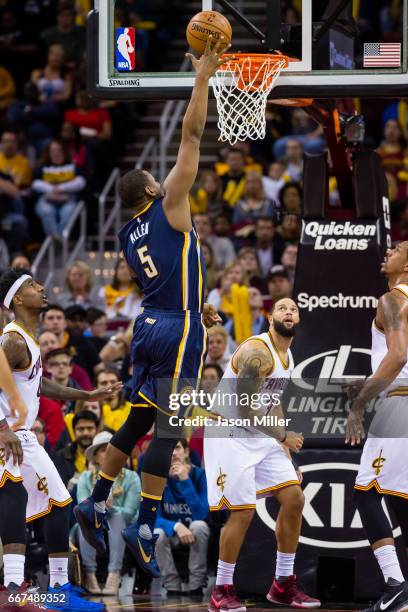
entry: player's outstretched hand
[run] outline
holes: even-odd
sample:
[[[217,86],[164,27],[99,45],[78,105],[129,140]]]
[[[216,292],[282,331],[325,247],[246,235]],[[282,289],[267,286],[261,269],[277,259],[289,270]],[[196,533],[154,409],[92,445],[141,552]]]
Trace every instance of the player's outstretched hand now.
[[[27,408],[21,397],[19,393],[8,398],[8,402],[10,413],[12,417],[17,419],[11,427],[11,429],[15,431],[22,428],[25,424],[28,412]]]
[[[203,307],[203,321],[206,328],[209,328],[217,324],[222,323],[222,319],[218,314],[215,308],[212,304],[205,303]]]
[[[21,465],[23,461],[23,451],[20,440],[16,434],[10,429],[6,422],[4,422],[4,426],[0,430],[0,446],[4,447],[5,453],[5,459],[7,462],[11,454],[12,456],[14,465]]]
[[[365,435],[363,420],[364,418],[364,410],[356,406],[352,405],[347,419],[346,426],[346,432],[345,443],[354,446],[355,444],[359,444],[364,439]]]
[[[91,402],[93,400],[96,401],[102,401],[107,399],[111,396],[121,391],[123,387],[123,382],[118,382],[103,388],[96,389],[88,393],[88,398]]]
[[[196,72],[197,76],[207,79],[210,79],[220,67],[224,64],[227,59],[224,54],[232,45],[225,47],[225,43],[222,42],[223,36],[221,40],[215,44],[211,34],[208,38],[206,48],[202,56],[198,59],[190,53],[185,54],[191,61]]]
[[[301,450],[304,442],[304,438],[302,433],[297,433],[292,431],[288,431],[286,437],[285,441],[283,443],[284,446],[297,453]]]

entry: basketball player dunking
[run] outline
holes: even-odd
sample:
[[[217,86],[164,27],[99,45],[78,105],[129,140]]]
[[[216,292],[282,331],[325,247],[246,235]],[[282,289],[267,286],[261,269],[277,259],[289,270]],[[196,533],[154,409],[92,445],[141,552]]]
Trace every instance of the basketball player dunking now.
[[[245,535],[255,512],[256,499],[273,495],[281,506],[276,525],[277,551],[275,579],[267,595],[268,600],[275,604],[300,608],[315,608],[320,606],[320,601],[310,597],[298,588],[293,569],[301,527],[304,498],[297,473],[290,457],[290,449],[298,452],[303,444],[303,435],[266,424],[249,428],[233,427],[224,432],[212,427],[205,427],[204,455],[210,510],[229,509],[231,513],[221,533],[216,585],[212,593],[208,610],[212,612],[222,611],[245,612],[245,605],[237,598],[233,585],[234,570]],[[217,406],[217,412],[222,416],[235,419],[261,417],[268,414],[283,418],[279,397],[287,386],[294,366],[290,348],[299,320],[299,312],[296,303],[291,298],[283,298],[276,303],[269,318],[270,326],[268,333],[252,337],[241,344],[230,360],[218,389],[222,398],[234,397],[243,398],[240,403],[226,402],[226,406]],[[261,407],[254,411],[249,405],[248,397],[259,398],[260,393],[264,398]]]
[[[200,142],[205,126],[207,114],[209,81],[221,64],[221,44],[213,46],[210,38],[206,50],[199,60],[190,55],[196,74],[194,89],[183,121],[182,138],[176,163],[162,186],[147,171],[133,170],[120,180],[119,191],[123,206],[134,211],[134,218],[120,230],[119,237],[125,258],[144,296],[143,304],[144,312],[136,319],[131,349],[133,372],[131,400],[134,407],[126,422],[111,440],[92,496],[77,506],[75,512],[85,539],[98,550],[105,551],[104,530],[105,504],[113,482],[129,456],[137,440],[146,434],[155,422],[157,411],[164,413],[167,424],[169,415],[169,394],[161,394],[159,387],[170,380],[172,393],[180,390],[182,380],[189,380],[194,388],[201,374],[206,346],[206,327],[218,322],[219,318],[214,309],[204,304],[205,266],[199,239],[192,222],[188,195],[197,175],[200,153]],[[137,522],[123,530],[123,536],[142,569],[154,577],[160,574],[154,555],[156,537],[153,533],[158,508],[169,472],[173,450],[182,434],[175,431],[173,437],[159,435],[156,421],[156,433],[144,457],[142,477],[142,499]]]
[[[372,363],[373,375],[365,382],[352,402],[347,424],[346,442],[359,443],[364,434],[363,423],[364,410],[367,403],[382,394],[383,399],[375,414],[363,450],[355,486],[356,503],[370,544],[383,574],[386,585],[383,595],[369,610],[373,612],[398,612],[408,607],[408,582],[404,580],[397,556],[391,527],[381,503],[383,495],[387,495],[400,524],[408,548],[408,468],[407,458],[408,412],[408,242],[403,242],[388,251],[381,270],[387,277],[390,291],[381,297],[372,327]],[[350,396],[355,395],[356,388],[351,385]]]
[[[1,343],[19,393],[27,407],[26,415],[16,416],[15,400],[10,404],[6,386],[0,393],[0,429],[4,431],[0,438],[0,537],[3,543],[4,583],[9,591],[25,591],[24,572],[26,533],[26,523],[44,516],[44,537],[49,556],[50,593],[65,593],[70,602],[69,609],[78,610],[102,610],[103,605],[86,601],[72,590],[68,579],[69,515],[66,507],[71,501],[70,495],[63,483],[51,459],[30,430],[38,414],[40,394],[51,398],[68,400],[87,399],[104,400],[122,385],[113,388],[89,392],[61,386],[54,382],[42,377],[42,364],[37,335],[41,312],[47,304],[44,288],[23,270],[8,269],[0,278],[0,303],[14,312],[15,320],[3,329]],[[52,604],[53,609],[67,608],[66,603]],[[23,606],[28,611],[37,607],[27,603]],[[6,611],[14,608],[5,606]]]

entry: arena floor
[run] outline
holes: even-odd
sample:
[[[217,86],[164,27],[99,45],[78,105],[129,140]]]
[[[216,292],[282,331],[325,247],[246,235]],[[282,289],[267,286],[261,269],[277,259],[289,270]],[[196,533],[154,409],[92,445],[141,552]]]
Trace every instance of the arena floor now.
[[[104,600],[107,612],[112,611],[118,612],[126,610],[128,611],[133,610],[154,612],[159,611],[171,610],[173,612],[187,612],[191,610],[195,612],[207,612],[207,605],[205,601],[200,603],[187,601],[185,599],[177,601],[172,600],[168,601],[158,598],[153,599],[146,596],[135,596],[132,598],[122,598],[119,600],[112,597],[106,598]],[[293,610],[290,608],[279,608],[276,606],[269,606],[263,602],[247,600],[246,603],[247,609],[252,608],[258,612],[262,612],[274,610]],[[358,606],[351,604],[348,606],[343,604],[336,606],[334,603],[332,607],[320,608],[321,612],[326,612],[329,610],[336,610],[336,612],[349,612],[352,610],[361,610],[364,606]]]

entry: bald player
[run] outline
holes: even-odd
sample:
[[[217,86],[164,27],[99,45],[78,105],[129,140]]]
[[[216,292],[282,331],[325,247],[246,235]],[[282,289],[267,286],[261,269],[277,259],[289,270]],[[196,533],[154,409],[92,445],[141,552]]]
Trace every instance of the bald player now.
[[[396,514],[408,547],[408,467],[407,458],[408,414],[408,242],[402,242],[393,249],[388,250],[381,269],[388,279],[389,291],[381,297],[372,326],[372,376],[362,385],[354,399],[356,387],[351,389],[352,400],[347,424],[346,443],[359,443],[364,436],[363,420],[365,407],[370,400],[382,396],[382,401],[371,424],[368,437],[365,443],[356,480],[356,503],[370,544],[384,577],[385,589],[379,600],[369,608],[370,612],[398,612],[408,607],[408,582],[404,580],[397,556],[391,527],[382,505],[382,497],[386,494]]]
[[[276,525],[277,553],[275,579],[266,597],[273,603],[300,608],[315,608],[320,606],[320,601],[310,597],[298,588],[294,571],[294,561],[300,533],[304,500],[298,475],[290,456],[290,450],[298,452],[304,443],[302,434],[286,431],[286,427],[264,424],[255,425],[254,417],[273,416],[283,419],[280,397],[289,382],[294,365],[290,349],[299,321],[299,311],[295,302],[288,297],[277,301],[270,315],[268,332],[249,338],[238,347],[228,364],[218,390],[220,397],[237,397],[235,404],[227,400],[217,407],[218,414],[229,419],[250,418],[250,427],[231,426],[222,431],[215,427],[206,427],[204,453],[210,511],[225,509],[231,510],[228,521],[222,530],[216,584],[211,596],[208,611],[213,612],[222,611],[245,612],[246,606],[237,598],[233,585],[234,570],[245,535],[255,512],[256,499],[273,495],[281,505]],[[255,399],[262,393],[262,404],[255,404]]]

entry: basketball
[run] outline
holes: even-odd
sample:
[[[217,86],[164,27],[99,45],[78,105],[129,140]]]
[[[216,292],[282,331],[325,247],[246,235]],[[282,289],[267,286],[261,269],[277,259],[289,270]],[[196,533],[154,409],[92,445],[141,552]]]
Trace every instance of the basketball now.
[[[190,21],[187,27],[186,35],[188,43],[192,49],[201,55],[205,50],[208,38],[211,34],[215,42],[222,40],[225,41],[225,48],[230,44],[232,37],[232,29],[227,17],[216,11],[202,11],[194,16]]]

